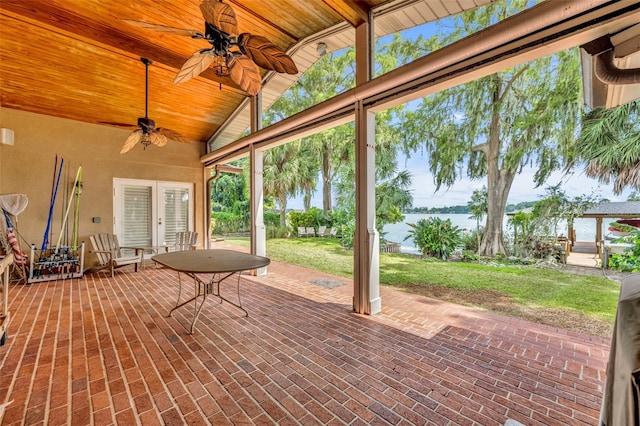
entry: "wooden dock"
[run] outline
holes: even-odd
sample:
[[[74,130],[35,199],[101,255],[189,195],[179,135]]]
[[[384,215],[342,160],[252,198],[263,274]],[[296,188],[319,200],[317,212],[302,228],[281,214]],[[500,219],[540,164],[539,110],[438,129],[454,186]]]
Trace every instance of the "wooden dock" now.
[[[576,241],[572,247],[571,252],[567,257],[567,265],[601,268],[601,259],[595,242],[581,241]]]

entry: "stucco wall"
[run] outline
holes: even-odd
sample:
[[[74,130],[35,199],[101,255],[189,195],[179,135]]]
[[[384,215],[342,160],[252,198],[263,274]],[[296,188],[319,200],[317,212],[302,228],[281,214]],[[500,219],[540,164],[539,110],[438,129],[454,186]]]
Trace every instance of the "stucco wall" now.
[[[27,195],[29,203],[25,211],[19,216],[18,231],[28,242],[40,247],[46,226],[49,209],[53,172],[56,154],[64,158],[65,166],[59,189],[52,229],[53,235],[51,241],[55,242],[60,234],[61,221],[78,167],[82,166],[83,188],[80,201],[79,240],[85,241],[88,253],[89,245],[89,235],[101,232],[113,233],[113,178],[123,178],[194,183],[195,227],[200,236],[204,236],[203,189],[203,167],[199,160],[205,151],[204,143],[183,144],[170,141],[162,148],[151,146],[144,150],[141,145],[125,154],[118,153],[130,131],[112,127],[85,123],[41,115],[0,107],[0,127],[15,130],[15,142],[13,146],[0,145],[0,194],[23,193]],[[85,267],[95,263],[93,256],[88,256]],[[92,223],[92,217],[101,217],[101,223]],[[28,252],[28,247],[21,241],[23,251]]]

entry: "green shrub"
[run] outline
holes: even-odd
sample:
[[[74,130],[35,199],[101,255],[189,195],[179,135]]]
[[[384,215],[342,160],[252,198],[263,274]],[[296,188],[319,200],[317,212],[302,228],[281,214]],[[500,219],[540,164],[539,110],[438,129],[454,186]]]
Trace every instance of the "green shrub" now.
[[[476,248],[476,251],[466,250],[467,249],[463,250],[462,255],[461,257],[463,261],[478,261],[480,257],[476,254],[477,250]]]
[[[270,226],[280,227],[280,214],[276,212],[265,212],[263,216],[263,219],[265,226]]]
[[[445,220],[435,217],[427,217],[429,218],[419,220],[416,224],[407,224],[412,228],[407,236],[405,240],[412,238],[414,243],[422,252],[424,257],[434,257],[446,260],[451,254],[456,249],[462,244],[461,230],[456,226],[452,225],[450,219]]]
[[[626,249],[623,254],[612,254],[609,264],[609,268],[621,271],[638,272],[640,269],[640,232],[634,231],[628,236],[623,237],[617,240],[620,242],[633,244],[633,246]]]
[[[248,232],[249,230],[249,221],[247,218],[228,212],[212,212],[211,217],[211,222],[212,234],[219,235],[223,235],[231,233]]]
[[[289,238],[291,233],[289,229],[280,227],[278,223],[278,227],[271,224],[267,224],[269,225],[266,225],[266,237],[269,238]]]
[[[341,238],[341,245],[346,248],[354,248],[355,228],[355,220],[351,220],[340,228],[342,233]]]
[[[554,251],[554,241],[547,238],[543,238],[536,236],[530,236],[524,239],[522,246],[524,250],[524,254],[531,257],[538,259],[544,259],[550,256]]]
[[[295,230],[299,227],[313,227],[316,229],[323,224],[324,220],[323,215],[321,210],[315,207],[313,207],[308,210],[303,212],[291,211],[288,213],[290,226]]]
[[[481,241],[484,233],[484,228],[480,228],[479,230],[473,230],[469,232],[462,232],[462,240],[463,250],[475,253],[479,252],[478,251],[479,245],[479,241]]]

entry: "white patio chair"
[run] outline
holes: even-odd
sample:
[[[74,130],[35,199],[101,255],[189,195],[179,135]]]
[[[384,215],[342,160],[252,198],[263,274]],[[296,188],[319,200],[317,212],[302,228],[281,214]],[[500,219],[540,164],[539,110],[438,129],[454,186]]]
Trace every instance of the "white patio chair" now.
[[[114,269],[133,264],[137,273],[138,267],[142,263],[143,251],[136,251],[136,255],[123,255],[121,249],[127,247],[120,247],[118,241],[117,236],[113,234],[99,234],[90,236],[90,240],[93,250],[89,251],[96,254],[99,264],[98,270],[109,268],[111,277],[114,277]]]
[[[191,231],[182,231],[176,233],[176,238],[174,246],[174,251],[196,250],[197,246],[198,233]]]

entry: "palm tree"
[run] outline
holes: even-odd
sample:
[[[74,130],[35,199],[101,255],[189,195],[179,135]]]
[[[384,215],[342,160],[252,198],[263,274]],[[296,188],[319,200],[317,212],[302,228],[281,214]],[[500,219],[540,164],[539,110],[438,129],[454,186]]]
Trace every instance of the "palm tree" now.
[[[265,151],[264,157],[263,176],[263,183],[265,192],[274,197],[280,208],[280,224],[282,228],[286,227],[286,214],[287,200],[289,196],[295,196],[298,190],[299,177],[300,173],[300,145],[299,141],[294,141]]]
[[[392,223],[396,223],[405,220],[402,211],[406,208],[411,207],[413,201],[413,197],[410,190],[412,177],[410,172],[406,170],[402,170],[388,177],[376,185],[376,209],[377,215],[376,224],[378,229],[381,230],[385,224]]]
[[[313,144],[308,142],[306,138],[300,141],[300,147],[297,160],[299,163],[298,186],[298,190],[303,196],[304,210],[306,211],[311,208],[311,199],[316,190],[318,173],[318,156]]]
[[[330,53],[323,57],[312,67],[280,98],[275,102],[265,114],[263,124],[268,125],[283,119],[343,92],[354,86],[355,82],[354,72],[355,50],[351,48],[339,53]],[[332,209],[332,183],[335,176],[335,171],[343,157],[341,155],[345,143],[353,141],[352,129],[351,134],[345,134],[345,125],[309,136],[301,140],[304,146],[302,155],[309,159],[304,172],[299,176],[300,184],[299,191],[305,195],[305,210],[309,208],[310,196],[315,190],[318,173],[322,175],[323,193],[323,213],[326,217]],[[309,179],[313,173],[313,182]],[[311,168],[315,166],[315,173]]]
[[[398,136],[399,132],[392,120],[393,114],[402,109],[396,108],[377,114],[376,120],[376,226],[380,231],[385,224],[396,223],[405,220],[401,212],[406,208],[411,207],[413,199],[410,189],[412,178],[411,174],[405,170],[398,171],[397,156]],[[352,143],[345,145],[344,158],[350,160],[341,162],[338,172],[337,193],[336,203],[342,208],[348,211],[353,211],[355,204],[355,195],[354,188],[355,176],[354,151],[356,146]]]
[[[614,193],[620,194],[624,188],[628,186],[640,191],[640,101],[636,101],[611,109],[595,109],[584,116],[580,137],[577,142],[577,150],[580,160],[584,161],[587,165],[585,172],[587,176],[598,179],[602,183],[608,184],[612,182]]]

